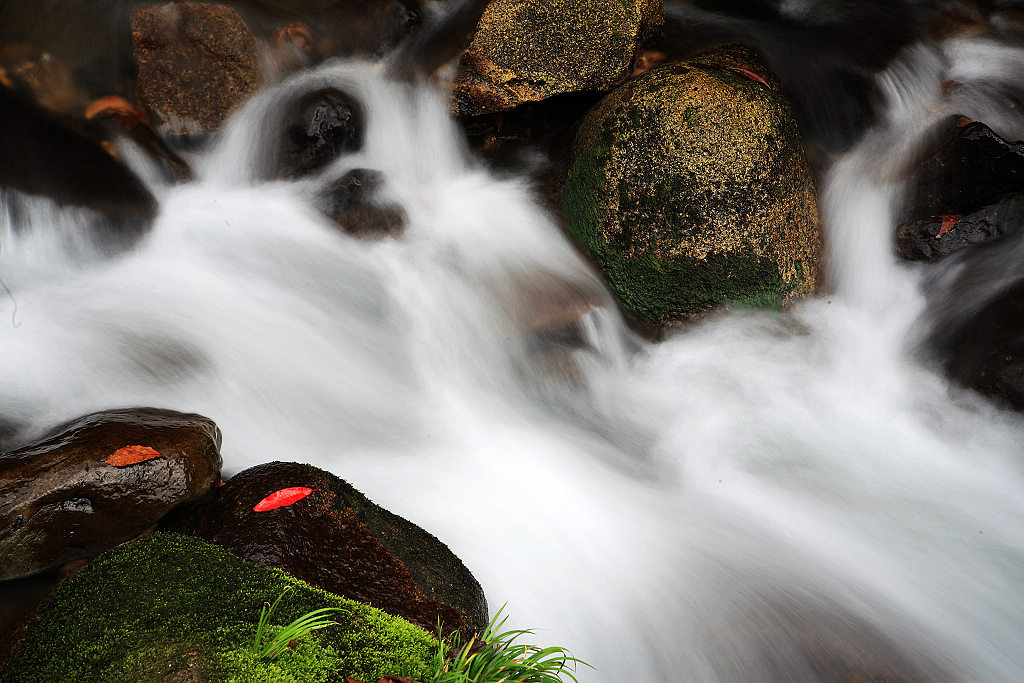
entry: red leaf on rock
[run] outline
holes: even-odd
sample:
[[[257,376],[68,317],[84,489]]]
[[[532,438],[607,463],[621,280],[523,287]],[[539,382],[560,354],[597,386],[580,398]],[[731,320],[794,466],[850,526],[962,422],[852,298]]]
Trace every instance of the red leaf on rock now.
[[[312,489],[304,487],[290,487],[275,491],[260,501],[252,510],[259,512],[266,511],[290,505],[306,497],[318,489]]]
[[[114,452],[105,459],[108,464],[119,467],[131,465],[149,460],[158,457],[162,457],[160,453],[151,447],[138,445],[130,445],[119,449]]]
[[[750,70],[740,67],[727,67],[731,70],[738,73],[767,87],[769,87],[768,82],[760,75]]]
[[[942,215],[942,223],[939,231],[936,237],[938,238],[943,236],[959,222],[962,217],[961,215]]]

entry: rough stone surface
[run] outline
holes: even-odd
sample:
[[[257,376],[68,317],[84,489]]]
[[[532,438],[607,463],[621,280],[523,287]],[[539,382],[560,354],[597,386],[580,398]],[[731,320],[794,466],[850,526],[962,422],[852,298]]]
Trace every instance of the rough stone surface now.
[[[307,93],[292,104],[285,115],[284,127],[280,150],[278,176],[292,177],[312,172],[325,166],[343,152],[355,151],[362,147],[365,131],[363,108],[354,97],[340,90],[329,88]]]
[[[1005,195],[1024,192],[1024,142],[1011,143],[1003,139],[982,123],[951,119],[946,125],[934,150],[913,172],[908,184],[908,198],[902,214],[905,221],[941,215],[964,215],[994,202]]]
[[[238,474],[205,501],[179,509],[162,524],[166,529],[197,534],[260,566],[279,568],[325,590],[371,605],[433,631],[440,617],[446,630],[458,629],[468,634],[482,630],[487,622],[487,608],[481,587],[466,567],[444,544],[423,529],[379,507],[341,479],[309,465],[276,462],[260,465]],[[318,490],[293,504],[263,512],[254,512],[253,507],[274,491],[299,486]]]
[[[815,186],[788,103],[767,68],[746,47],[730,46],[651,70],[608,95],[586,116],[578,133],[562,198],[563,209],[573,236],[605,272],[614,292],[627,310],[648,323],[663,324],[687,318],[728,302],[777,307],[817,289],[821,247]]]
[[[627,77],[635,53],[639,45],[654,34],[663,22],[662,0],[494,0],[486,8],[470,45],[463,56],[454,91],[454,108],[462,117],[507,110],[526,102],[539,101],[558,94],[610,89]]]
[[[259,81],[256,39],[235,9],[227,5],[185,2],[175,2],[138,9],[131,17],[132,40],[138,75],[138,99],[150,112],[154,122],[168,133],[197,133],[215,131],[235,107],[257,89]]]
[[[908,260],[919,260],[934,261],[974,245],[986,243],[1018,232],[1024,223],[1024,194],[1010,195],[998,202],[966,215],[933,216],[905,223],[898,230],[896,244],[899,256]]]
[[[219,428],[210,420],[202,416],[148,408],[105,411],[88,415],[57,428],[48,438],[0,455],[0,580],[28,575],[81,558],[87,558],[152,528],[173,506],[200,498],[218,481],[221,465]],[[126,466],[109,465],[106,458],[126,446],[150,446],[160,456]]]
[[[330,186],[321,197],[324,212],[340,227],[347,233],[363,239],[376,239],[396,236],[403,230],[406,219],[404,211],[398,205],[377,203],[374,198],[383,180],[379,172],[366,169],[354,169]]]

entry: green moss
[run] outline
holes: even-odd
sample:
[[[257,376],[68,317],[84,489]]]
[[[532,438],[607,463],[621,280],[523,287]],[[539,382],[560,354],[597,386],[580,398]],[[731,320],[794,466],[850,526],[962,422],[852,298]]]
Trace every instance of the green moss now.
[[[420,676],[425,672],[437,642],[426,632],[401,619],[362,604],[327,593],[282,572],[256,567],[197,537],[158,533],[99,555],[84,571],[65,582],[41,609],[39,618],[31,624],[3,680],[7,683],[46,681],[154,681],[158,680],[305,681],[341,680],[343,676],[374,682],[386,674]],[[307,612],[324,607],[341,608],[333,617],[339,624],[313,633],[271,662],[260,661],[251,649],[261,606],[277,597],[286,584],[295,588],[281,602],[272,620],[278,628]]]

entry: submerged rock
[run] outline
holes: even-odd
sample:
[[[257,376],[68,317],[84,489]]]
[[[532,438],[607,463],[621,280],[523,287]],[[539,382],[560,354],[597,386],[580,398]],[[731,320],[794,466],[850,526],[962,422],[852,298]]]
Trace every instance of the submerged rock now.
[[[194,537],[158,533],[111,550],[96,558],[88,567],[62,584],[24,631],[16,653],[3,674],[4,683],[25,683],[43,681],[340,681],[346,676],[372,682],[387,674],[424,677],[438,644],[429,634],[403,620],[375,609],[325,592],[279,572],[256,567],[207,542]],[[276,636],[282,626],[311,611],[324,608],[338,609],[326,615],[336,623],[298,639],[288,650],[272,661],[261,657],[254,644],[262,607],[276,600],[288,588],[269,621],[267,640]]]
[[[374,198],[383,180],[379,172],[366,169],[354,169],[330,186],[321,197],[324,212],[340,227],[347,233],[360,238],[372,239],[397,236],[403,230],[406,220],[405,212],[398,205],[378,203]]]
[[[495,0],[486,7],[471,43],[463,55],[454,90],[455,108],[462,117],[511,109],[523,103],[542,100],[557,94],[610,89],[626,78],[638,46],[657,31],[663,21],[662,0],[642,0],[627,2],[615,0]]]
[[[483,630],[487,622],[487,609],[481,586],[458,558],[438,539],[414,524],[375,505],[345,481],[309,465],[275,462],[247,469],[216,490],[209,499],[178,510],[163,523],[165,529],[197,534],[260,566],[279,568],[326,590],[379,608],[433,631],[441,619],[446,630],[460,630],[467,634]],[[252,508],[275,491],[297,487],[315,490],[309,495],[283,507],[260,512]]]
[[[104,411],[88,415],[56,428],[51,435],[37,442],[0,455],[0,579],[24,576],[82,558],[87,558],[149,530],[176,505],[202,497],[220,479],[220,431],[210,419],[197,415],[147,408]]]
[[[175,2],[137,9],[131,18],[132,39],[137,70],[138,99],[149,111],[154,122],[163,132],[175,134],[205,133],[217,130],[230,113],[259,86],[259,81],[256,39],[236,10],[229,5],[191,2]]]
[[[572,234],[605,273],[617,297],[628,311],[648,323],[663,324],[684,319],[728,302],[774,306],[813,292],[818,285],[821,243],[815,186],[790,108],[775,79],[750,49],[733,46],[701,54],[689,61],[659,66],[610,93],[585,117],[577,137],[561,203]]]
[[[898,230],[896,244],[899,256],[908,260],[919,260],[934,261],[972,246],[992,241],[1019,231],[1024,223],[1024,194],[1016,194],[967,215],[955,215],[934,216],[904,223]]]
[[[345,152],[357,151],[362,147],[365,131],[365,118],[361,104],[354,97],[343,91],[333,88],[326,88],[307,93],[291,105],[285,113],[279,157],[278,176],[293,177],[320,169]]]

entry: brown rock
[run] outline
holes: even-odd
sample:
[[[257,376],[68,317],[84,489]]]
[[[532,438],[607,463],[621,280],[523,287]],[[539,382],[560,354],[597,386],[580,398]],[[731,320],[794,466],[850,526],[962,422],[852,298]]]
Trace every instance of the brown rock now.
[[[105,411],[88,415],[57,428],[48,438],[0,455],[0,580],[28,575],[81,558],[86,558],[132,538],[153,527],[173,506],[200,498],[220,479],[220,431],[212,421],[202,416],[148,408]],[[110,456],[127,446],[146,446],[160,455],[132,464],[117,466],[106,461]]]
[[[179,509],[161,524],[165,530],[192,533],[224,546],[231,552],[258,565],[280,569],[324,589],[397,615],[433,632],[440,618],[446,630],[458,629],[467,635],[483,629],[487,622],[486,602],[479,584],[460,560],[438,539],[417,526],[375,505],[350,485],[332,474],[304,464],[273,462],[245,470],[218,489],[205,501]],[[294,487],[317,489],[312,493],[290,504],[262,512],[252,510],[261,500],[278,490]]]
[[[656,31],[664,21],[662,0],[643,0],[628,3],[616,0],[494,0],[485,10],[473,39],[463,56],[454,91],[454,108],[461,117],[508,110],[526,102],[539,101],[557,94],[611,89],[629,75],[632,61],[639,45]]]
[[[235,9],[226,5],[186,2],[176,2],[138,9],[131,17],[132,40],[138,73],[138,98],[149,110],[155,123],[176,134],[215,131],[233,109],[254,92],[259,84],[257,49],[255,38]]]
[[[380,204],[373,198],[383,180],[378,172],[366,169],[354,169],[330,186],[322,197],[325,213],[340,227],[347,233],[359,238],[372,239],[397,236],[404,229],[406,218],[404,210],[395,204]]]
[[[21,83],[31,92],[39,106],[53,113],[64,115],[77,114],[84,104],[86,97],[75,81],[71,67],[67,62],[48,52],[40,51],[26,45],[9,45],[0,48],[0,67],[12,82]]]

